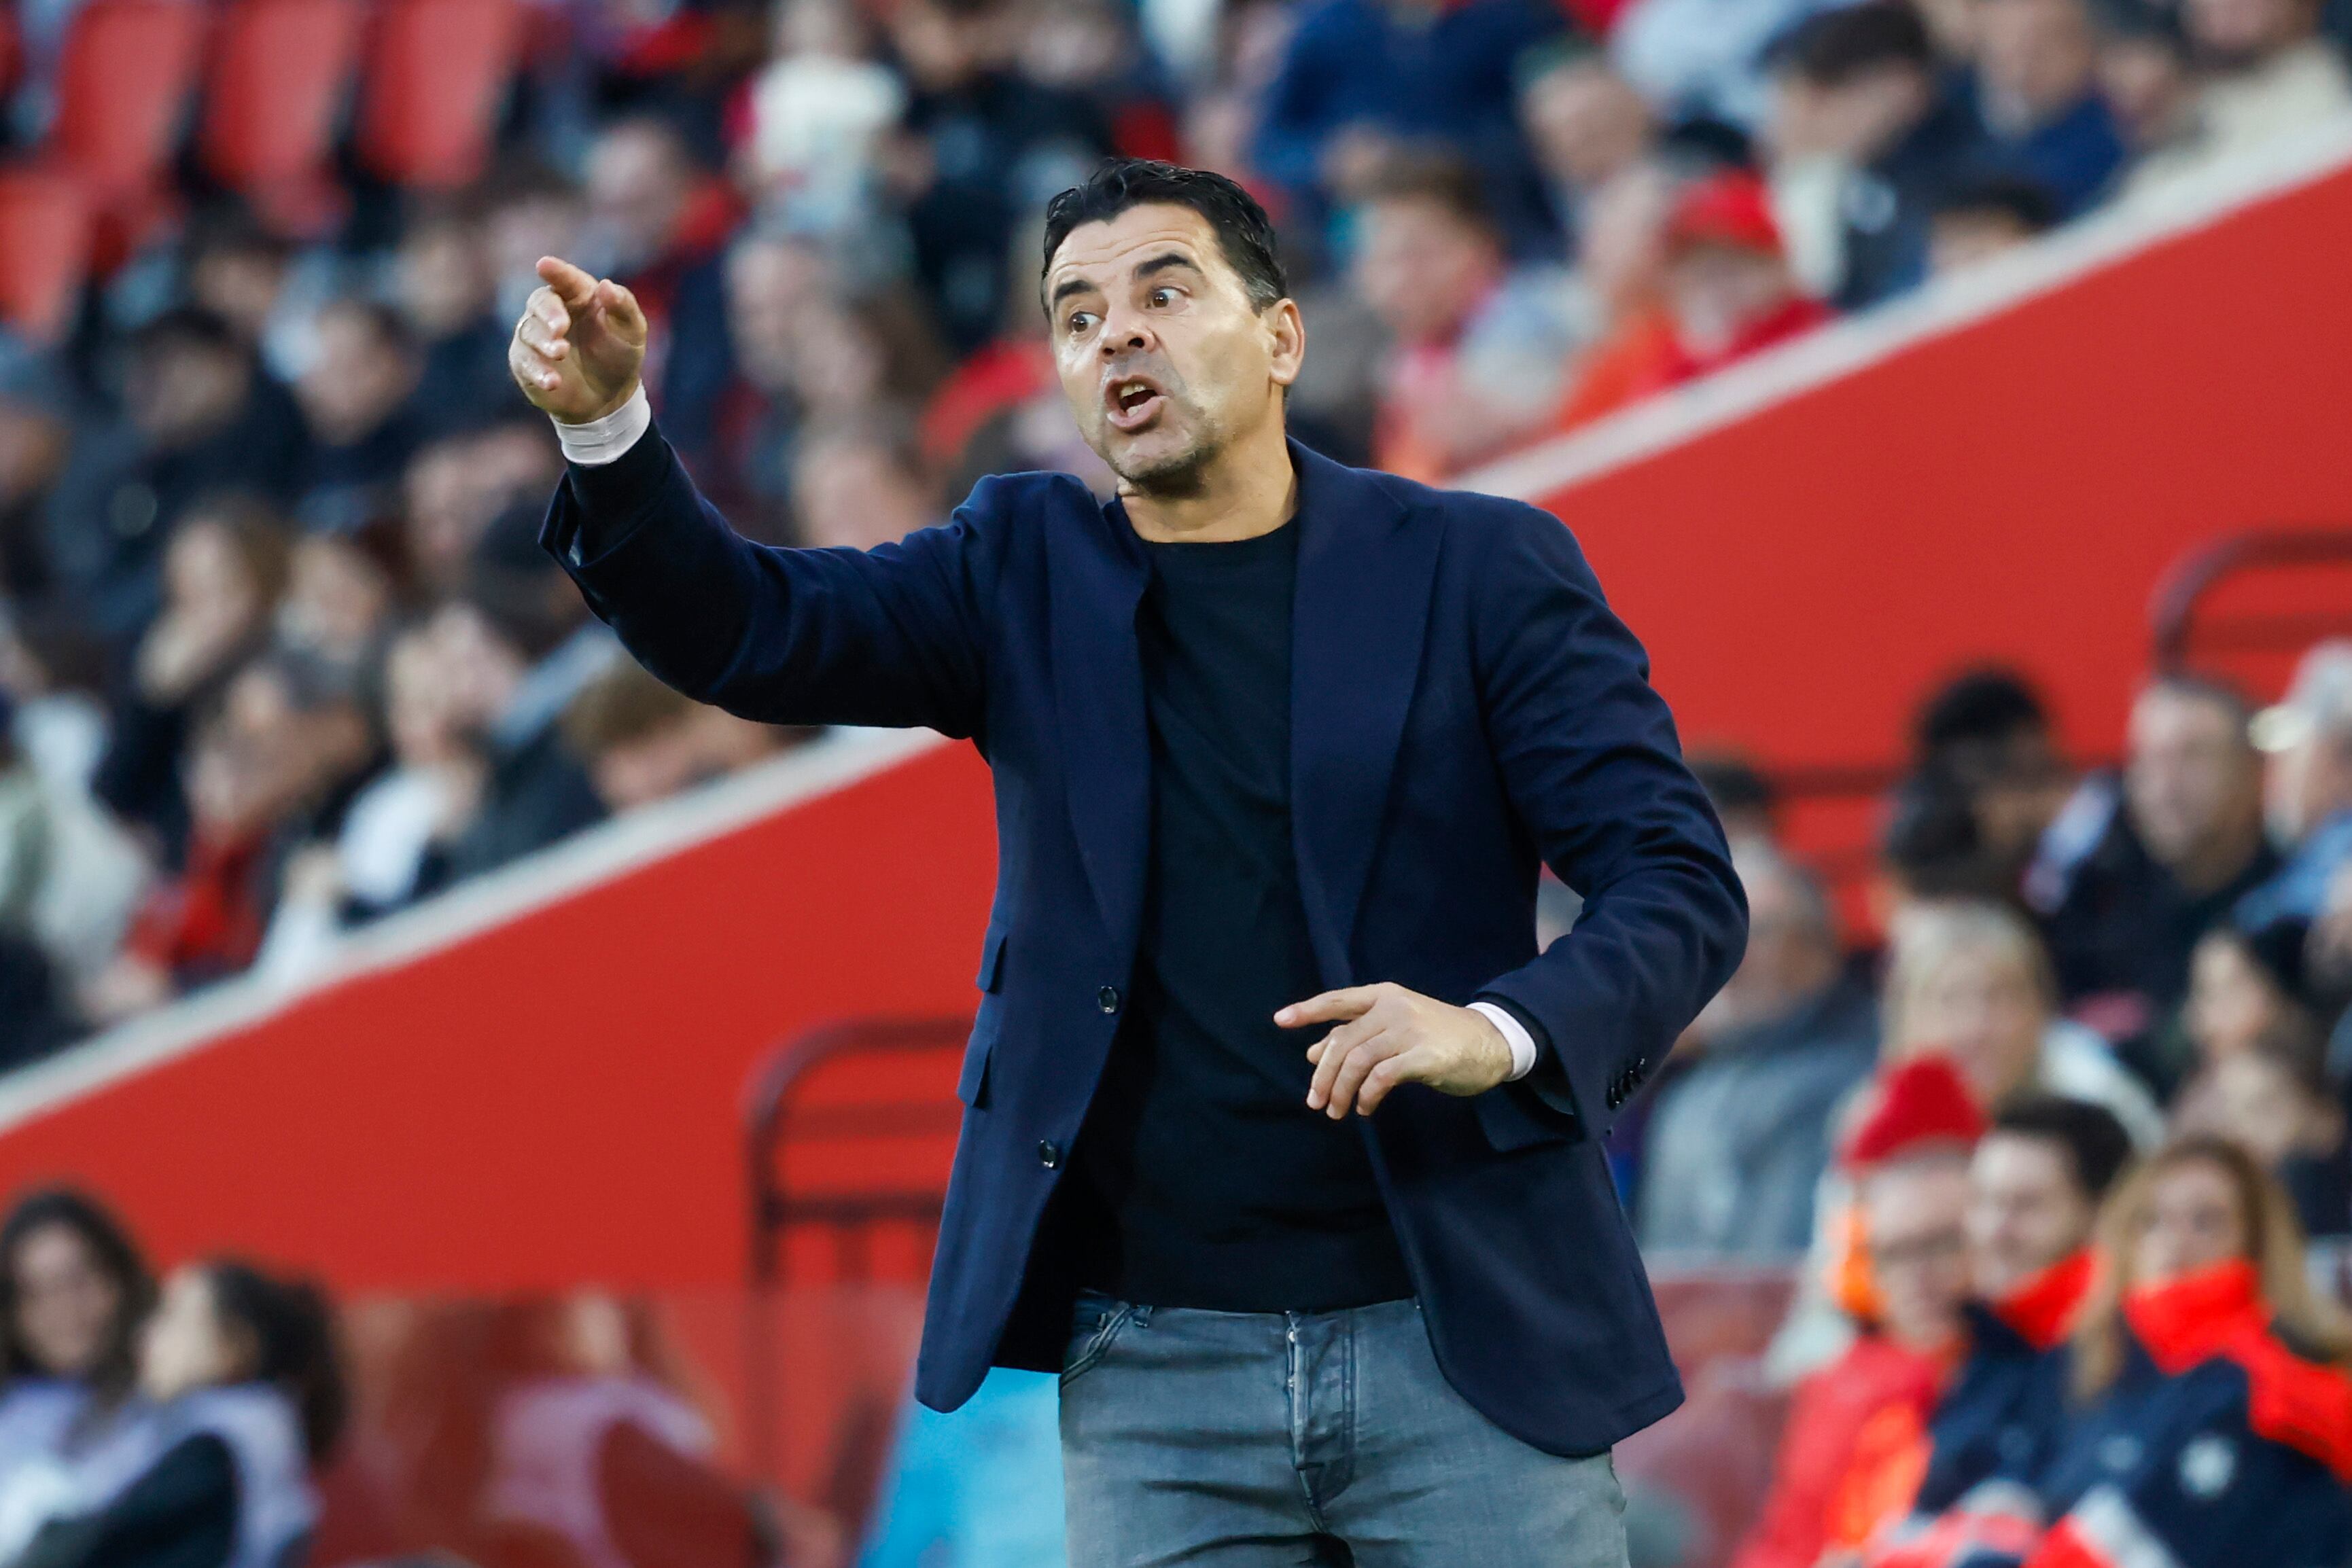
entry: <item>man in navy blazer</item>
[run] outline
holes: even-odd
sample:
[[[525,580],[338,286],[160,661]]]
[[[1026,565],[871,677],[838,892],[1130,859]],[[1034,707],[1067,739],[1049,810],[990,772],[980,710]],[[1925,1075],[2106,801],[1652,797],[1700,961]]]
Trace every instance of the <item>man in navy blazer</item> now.
[[[1001,862],[960,1093],[967,1107],[932,1271],[917,1394],[950,1410],[996,1364],[1059,1371],[1072,1561],[1087,1564],[1358,1563],[1492,1568],[1623,1562],[1611,1445],[1675,1407],[1682,1393],[1601,1147],[1612,1121],[1741,956],[1747,915],[1723,838],[1630,634],[1559,520],[1528,507],[1342,467],[1286,441],[1282,410],[1307,340],[1261,209],[1220,175],[1122,160],[1049,208],[1043,288],[1060,377],[1081,431],[1119,479],[1108,505],[1067,475],[984,478],[947,524],[867,552],[757,548],[730,531],[656,434],[638,379],[647,329],[627,291],[550,257],[510,349],[517,381],[556,421],[571,462],[543,533],[593,607],[652,672],[688,695],[765,722],[928,727],[973,742],[992,767]],[[1545,864],[1583,897],[1575,929],[1538,952],[1533,900]]]

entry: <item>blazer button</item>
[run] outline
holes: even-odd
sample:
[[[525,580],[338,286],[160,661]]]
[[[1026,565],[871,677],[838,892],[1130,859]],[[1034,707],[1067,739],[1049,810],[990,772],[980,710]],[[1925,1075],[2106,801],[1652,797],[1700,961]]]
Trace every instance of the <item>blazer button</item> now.
[[[1062,1157],[1062,1151],[1058,1144],[1052,1140],[1041,1140],[1036,1147],[1041,1165],[1050,1170],[1059,1166]]]
[[[1118,1011],[1120,1004],[1120,994],[1116,987],[1106,985],[1097,989],[1097,998],[1099,1010],[1106,1015],[1114,1014]]]

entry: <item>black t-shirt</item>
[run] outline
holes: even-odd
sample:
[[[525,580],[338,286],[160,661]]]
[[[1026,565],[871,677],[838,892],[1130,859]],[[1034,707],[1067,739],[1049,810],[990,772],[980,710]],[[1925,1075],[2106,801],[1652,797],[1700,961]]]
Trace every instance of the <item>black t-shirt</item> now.
[[[1328,1311],[1410,1296],[1412,1290],[1373,1177],[1361,1128],[1307,1109],[1313,1030],[1282,1030],[1271,1021],[1276,1009],[1322,991],[1298,884],[1290,820],[1290,643],[1298,533],[1295,524],[1242,542],[1148,545],[1153,570],[1138,623],[1151,747],[1153,806],[1145,913],[1131,999],[1073,1158],[1071,1205],[1082,1282],[1136,1303],[1242,1312]]]

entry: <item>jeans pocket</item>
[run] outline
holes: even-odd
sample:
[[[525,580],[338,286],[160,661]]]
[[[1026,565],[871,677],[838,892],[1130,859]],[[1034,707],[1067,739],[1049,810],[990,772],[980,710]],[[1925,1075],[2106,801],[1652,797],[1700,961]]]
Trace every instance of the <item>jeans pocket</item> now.
[[[1081,1295],[1074,1311],[1072,1327],[1060,1375],[1060,1385],[1065,1387],[1102,1361],[1118,1337],[1138,1314],[1136,1307],[1090,1291]]]

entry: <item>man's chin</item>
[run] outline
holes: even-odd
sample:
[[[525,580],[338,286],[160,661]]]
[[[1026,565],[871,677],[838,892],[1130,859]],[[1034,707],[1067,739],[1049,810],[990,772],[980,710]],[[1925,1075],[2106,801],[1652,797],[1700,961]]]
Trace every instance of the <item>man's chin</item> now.
[[[1129,487],[1145,496],[1176,497],[1197,494],[1202,486],[1205,470],[1214,453],[1203,443],[1151,432],[1136,440],[1101,454],[1116,476]]]

